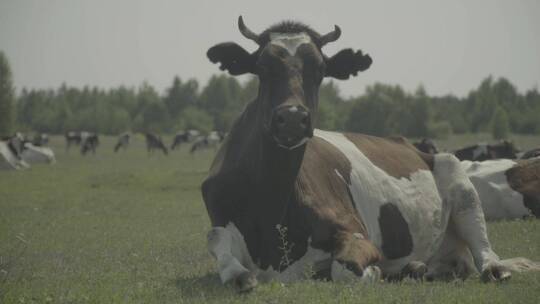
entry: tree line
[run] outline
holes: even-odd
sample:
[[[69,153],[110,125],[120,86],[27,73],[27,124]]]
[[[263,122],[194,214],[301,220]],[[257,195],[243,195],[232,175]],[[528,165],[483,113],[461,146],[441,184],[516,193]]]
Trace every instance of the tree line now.
[[[184,80],[175,76],[170,86],[161,94],[147,82],[135,88],[122,86],[109,89],[90,87],[79,88],[63,85],[54,89],[22,89],[19,94],[15,94],[6,57],[0,52],[0,133],[7,134],[16,130],[61,134],[73,130],[84,130],[113,135],[126,131],[141,132],[173,133],[179,130],[196,129],[206,132],[213,130],[227,131],[246,104],[256,97],[259,82],[255,76],[244,83],[224,74],[214,75],[203,86],[195,79]],[[495,138],[506,138],[510,133],[531,134],[540,134],[540,94],[536,87],[521,94],[510,81],[504,78],[493,79],[490,75],[464,97],[450,96],[429,96],[421,85],[413,92],[408,92],[398,85],[391,85],[378,83],[368,86],[362,95],[346,98],[342,96],[336,83],[329,81],[321,85],[319,97],[319,109],[316,119],[316,126],[322,129],[365,133],[379,136],[400,135],[411,137],[445,137],[453,133],[491,132]]]

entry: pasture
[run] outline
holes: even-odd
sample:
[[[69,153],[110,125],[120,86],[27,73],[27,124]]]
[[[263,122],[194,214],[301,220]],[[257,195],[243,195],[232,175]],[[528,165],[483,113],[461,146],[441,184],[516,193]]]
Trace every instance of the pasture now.
[[[143,136],[134,137],[128,150],[113,154],[114,137],[102,137],[97,155],[84,157],[75,149],[65,153],[63,137],[52,137],[51,144],[57,154],[58,163],[54,165],[35,165],[28,171],[0,171],[0,303],[294,303],[538,303],[540,299],[540,273],[515,274],[510,281],[500,284],[481,284],[476,276],[464,282],[439,283],[417,283],[410,281],[372,285],[340,284],[316,281],[301,282],[284,286],[278,283],[260,285],[253,293],[238,295],[231,286],[221,286],[214,263],[206,248],[206,233],[210,226],[199,188],[215,152],[210,150],[191,156],[186,145],[166,156],[156,153],[149,157],[144,147]],[[487,229],[495,251],[503,258],[519,256],[540,260],[540,220],[521,221],[490,223]],[[439,146],[446,149],[479,140],[470,136],[451,138]],[[520,148],[529,148],[539,144],[537,137],[515,137]],[[171,138],[164,138],[169,146]]]

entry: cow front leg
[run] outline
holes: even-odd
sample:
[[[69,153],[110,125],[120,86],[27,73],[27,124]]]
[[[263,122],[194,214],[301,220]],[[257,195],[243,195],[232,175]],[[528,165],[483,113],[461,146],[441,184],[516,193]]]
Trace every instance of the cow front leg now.
[[[507,267],[503,266],[498,256],[492,249],[488,238],[485,220],[479,197],[473,185],[462,169],[458,160],[453,155],[445,154],[440,154],[435,157],[435,165],[434,172],[439,190],[446,203],[450,204],[451,212],[450,225],[452,225],[458,237],[464,241],[471,251],[476,268],[481,274],[482,281],[499,281],[508,279],[512,276]]]
[[[367,282],[375,282],[380,280],[381,276],[381,272],[379,268],[372,265],[379,261],[381,257],[378,249],[370,241],[365,239],[363,235],[359,233],[343,232],[336,233],[336,249],[333,254],[333,259],[331,271],[332,280],[337,281],[348,281],[360,278],[360,281]]]
[[[243,238],[241,234],[234,224],[230,223],[225,227],[213,227],[208,234],[207,238],[208,242],[208,249],[212,256],[217,260],[219,276],[221,280],[224,284],[234,280],[236,287],[241,292],[251,291],[257,284],[257,269],[252,261]]]

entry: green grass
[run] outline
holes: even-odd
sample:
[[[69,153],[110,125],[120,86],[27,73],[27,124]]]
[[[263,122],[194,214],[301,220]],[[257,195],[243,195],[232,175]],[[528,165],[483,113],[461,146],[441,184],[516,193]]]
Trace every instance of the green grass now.
[[[231,286],[221,286],[215,269],[215,265],[206,248],[206,233],[210,226],[199,188],[213,155],[213,150],[191,157],[184,146],[167,157],[159,154],[148,157],[141,137],[136,138],[128,151],[117,154],[112,153],[114,138],[104,138],[96,156],[82,157],[75,149],[65,154],[62,137],[54,137],[51,142],[57,153],[58,164],[54,165],[35,165],[28,171],[0,171],[0,303],[274,303],[462,303],[537,303],[540,298],[540,273],[517,274],[506,284],[481,284],[477,277],[459,283],[421,283],[381,284],[368,286],[310,281],[286,285],[275,283],[259,286],[252,294],[237,295]],[[523,256],[540,261],[540,220],[493,223],[489,225],[490,236],[496,251],[503,257]]]

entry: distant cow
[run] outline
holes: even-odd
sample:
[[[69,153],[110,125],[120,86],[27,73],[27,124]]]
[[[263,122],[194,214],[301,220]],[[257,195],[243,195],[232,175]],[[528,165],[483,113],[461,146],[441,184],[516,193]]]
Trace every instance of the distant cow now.
[[[17,170],[29,168],[28,164],[22,157],[24,146],[24,142],[22,136],[18,134],[10,137],[3,138],[0,142],[0,154],[2,158],[2,162],[0,164],[0,168],[5,169],[13,169]]]
[[[505,140],[495,144],[486,144],[484,143],[475,145],[460,149],[454,152],[455,156],[461,161],[465,160],[478,161],[490,160],[495,159],[516,159],[518,151],[512,142]]]
[[[90,132],[81,132],[81,154],[85,156],[88,152],[92,152],[94,155],[99,144],[99,137],[96,133]]]
[[[171,145],[171,150],[175,150],[178,147],[183,143],[187,143],[192,142],[192,141],[200,136],[200,132],[194,129],[190,130],[179,132],[175,135],[173,139],[173,143]]]
[[[212,148],[217,148],[218,144],[222,142],[225,136],[224,133],[216,131],[212,131],[206,136],[199,136],[194,142],[191,147],[190,152],[192,154],[199,150],[207,149]]]
[[[81,143],[82,138],[81,137],[81,132],[74,131],[70,131],[65,133],[66,147],[66,151],[69,151],[70,147],[73,145],[79,146]]]
[[[528,159],[538,157],[540,157],[540,147],[538,147],[531,150],[527,151],[520,156],[519,158],[522,159]]]
[[[33,138],[32,140],[32,144],[35,146],[45,146],[48,144],[49,140],[49,138],[47,134],[45,133],[36,133]]]
[[[145,133],[146,142],[147,150],[150,154],[155,150],[160,150],[165,154],[163,155],[168,155],[168,150],[165,145],[164,145],[162,140],[161,137],[151,133]]]
[[[462,161],[461,165],[478,192],[486,220],[517,219],[532,215],[540,218],[540,158],[525,160],[510,160],[506,159],[490,160],[480,162]]]
[[[114,148],[114,152],[118,152],[120,148],[121,149],[126,150],[129,144],[130,140],[130,134],[128,133],[124,133],[119,136],[116,144]]]
[[[439,153],[439,152],[433,140],[428,138],[425,138],[418,142],[413,143],[413,144],[419,151],[430,154],[435,154]]]

